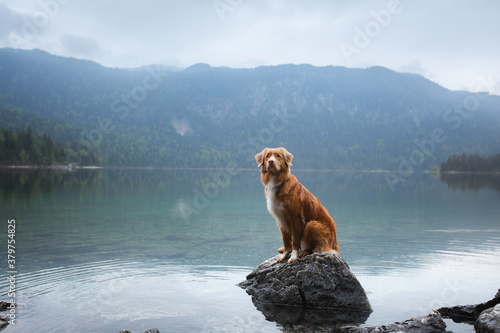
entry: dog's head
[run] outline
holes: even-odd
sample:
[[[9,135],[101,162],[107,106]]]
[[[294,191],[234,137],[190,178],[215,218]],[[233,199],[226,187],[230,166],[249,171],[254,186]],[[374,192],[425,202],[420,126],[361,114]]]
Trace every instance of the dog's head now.
[[[281,148],[265,148],[262,152],[258,153],[255,157],[259,167],[263,166],[262,167],[262,172],[274,172],[278,173],[289,168],[292,164],[293,155],[284,148],[280,147]]]

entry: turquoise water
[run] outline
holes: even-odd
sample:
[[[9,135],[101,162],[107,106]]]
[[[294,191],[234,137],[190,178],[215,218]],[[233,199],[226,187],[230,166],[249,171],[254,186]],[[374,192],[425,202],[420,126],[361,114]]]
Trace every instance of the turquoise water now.
[[[155,325],[162,332],[260,332],[301,331],[306,325],[287,327],[265,319],[245,291],[236,286],[261,262],[274,255],[281,242],[279,230],[267,210],[258,170],[153,170],[108,169],[104,170],[79,170],[68,173],[0,171],[1,245],[5,253],[0,272],[1,299],[7,299],[8,288],[7,243],[7,220],[16,219],[16,231],[16,326],[9,325],[4,332],[118,332],[123,328],[139,333]],[[500,192],[493,187],[469,187],[475,190],[452,190],[442,181],[427,174],[413,174],[391,191],[383,173],[294,171],[300,181],[321,200],[336,222],[341,254],[366,290],[374,310],[365,324],[384,324],[424,314],[442,306],[482,302],[491,298],[500,286]],[[449,329],[459,330],[471,328],[447,321]]]

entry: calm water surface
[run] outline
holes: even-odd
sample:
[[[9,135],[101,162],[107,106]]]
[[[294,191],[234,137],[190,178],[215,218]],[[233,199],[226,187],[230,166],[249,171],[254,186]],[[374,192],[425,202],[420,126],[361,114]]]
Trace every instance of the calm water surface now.
[[[267,210],[258,171],[241,171],[230,176],[223,171],[174,170],[80,170],[65,174],[0,171],[1,245],[5,253],[0,274],[1,299],[7,299],[7,219],[16,219],[17,310],[15,326],[9,325],[4,332],[117,332],[125,328],[138,333],[155,326],[162,332],[259,332],[302,331],[306,325],[286,326],[268,320],[254,306],[250,297],[237,286],[255,266],[275,254],[282,241],[279,230]],[[374,311],[364,325],[384,324],[424,314],[442,306],[477,303],[491,299],[500,286],[500,193],[495,179],[478,184],[462,184],[460,179],[454,179],[451,186],[426,174],[411,176],[391,192],[382,173],[294,171],[299,180],[321,200],[336,221],[341,254],[367,291]],[[447,321],[448,328],[457,331],[471,328]]]

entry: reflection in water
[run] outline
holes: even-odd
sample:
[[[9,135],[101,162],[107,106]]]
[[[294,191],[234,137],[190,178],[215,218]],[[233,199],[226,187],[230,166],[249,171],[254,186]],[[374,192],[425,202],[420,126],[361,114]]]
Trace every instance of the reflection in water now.
[[[77,187],[90,186],[99,182],[101,178],[102,174],[101,170],[88,170],[88,172],[69,172],[65,170],[41,169],[0,169],[0,201],[11,200],[21,201],[23,200],[28,201],[33,197],[37,197],[44,196],[61,187]]]
[[[275,322],[281,326],[287,332],[294,332],[298,325],[302,329],[306,329],[310,331],[316,331],[330,329],[348,324],[357,324],[364,323],[370,315],[372,311],[360,311],[345,309],[309,308],[288,306],[284,305],[264,304],[259,302],[252,297],[252,301],[257,309],[265,316],[266,320]]]
[[[500,174],[489,174],[479,173],[467,174],[441,173],[441,181],[446,183],[449,188],[454,190],[459,189],[463,191],[468,190],[477,191],[482,188],[488,188],[493,189],[500,192]]]
[[[236,285],[261,262],[275,255],[282,242],[278,228],[267,210],[258,170],[239,172],[223,184],[211,171],[179,170],[78,170],[61,174],[40,171],[20,172],[0,170],[0,205],[3,218],[16,218],[16,251],[19,274],[19,327],[7,327],[7,332],[54,331],[76,322],[75,332],[104,331],[114,332],[124,328],[139,332],[156,325],[161,331],[189,332],[244,331],[253,332],[300,331],[296,323],[310,314],[297,313],[295,324],[264,308],[258,312],[247,294]],[[371,292],[368,296],[374,311],[366,321],[367,325],[385,324],[428,313],[430,308],[480,302],[491,298],[498,288],[500,239],[498,192],[482,190],[461,192],[452,191],[438,179],[423,174],[409,177],[392,192],[387,185],[383,174],[336,172],[317,172],[295,171],[296,176],[327,208],[336,222],[341,253],[362,285]],[[208,186],[214,189],[218,184],[218,191],[210,192],[205,201],[197,201]],[[4,270],[0,275],[0,290],[7,290]],[[189,217],[182,213],[185,206],[197,209]]]

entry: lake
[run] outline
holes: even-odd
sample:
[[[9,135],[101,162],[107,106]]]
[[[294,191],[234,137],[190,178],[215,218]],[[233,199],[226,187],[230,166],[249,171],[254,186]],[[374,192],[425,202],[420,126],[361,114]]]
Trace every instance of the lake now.
[[[78,170],[66,172],[0,170],[1,246],[3,253],[1,277],[1,299],[6,299],[9,286],[7,260],[8,220],[15,220],[16,315],[16,326],[9,325],[4,332],[118,332],[125,328],[138,333],[155,326],[162,332],[302,332],[308,324],[287,326],[267,320],[244,291],[237,286],[261,262],[277,254],[276,249],[282,246],[280,231],[267,209],[258,168],[251,170],[182,170],[124,169]],[[293,171],[297,178],[321,200],[336,222],[341,254],[366,290],[374,311],[363,325],[386,324],[425,314],[442,306],[479,303],[491,299],[500,287],[500,193],[497,178],[480,182],[470,177],[462,181],[459,175],[447,182],[427,174],[413,174],[390,190],[383,173],[363,172]],[[446,320],[449,330],[466,330],[472,327]]]

